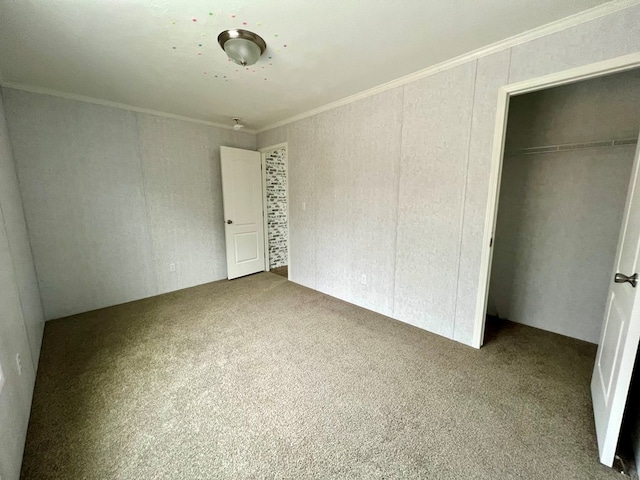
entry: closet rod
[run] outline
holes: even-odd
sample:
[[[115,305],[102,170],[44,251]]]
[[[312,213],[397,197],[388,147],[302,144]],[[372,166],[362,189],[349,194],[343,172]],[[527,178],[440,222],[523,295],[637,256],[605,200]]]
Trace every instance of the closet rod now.
[[[575,143],[535,147],[531,147],[523,149],[508,151],[506,155],[538,154],[543,153],[550,153],[562,151],[568,151],[582,149],[597,148],[628,145],[633,145],[637,144],[637,138],[632,139],[613,140]]]

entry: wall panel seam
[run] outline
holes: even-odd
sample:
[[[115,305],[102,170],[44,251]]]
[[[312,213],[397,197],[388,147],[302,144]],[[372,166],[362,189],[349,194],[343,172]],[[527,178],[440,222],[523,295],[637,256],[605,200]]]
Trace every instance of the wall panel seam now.
[[[398,170],[396,182],[396,201],[395,210],[396,214],[393,261],[394,271],[392,295],[392,306],[391,311],[394,319],[396,315],[396,301],[395,303],[396,296],[397,274],[398,276],[397,267],[398,238],[400,211],[400,191],[403,151],[403,140],[405,120],[404,115],[405,96],[407,87],[405,84],[401,90],[402,94],[401,99],[400,126],[399,132],[400,138],[399,147],[399,153]]]
[[[156,261],[154,242],[151,226],[147,188],[148,190],[147,179],[145,173],[143,158],[142,139],[140,124],[140,113],[134,113],[135,117],[138,154],[140,172],[141,174],[144,206],[148,240],[148,250],[150,253],[150,262],[153,274],[155,291],[154,295],[160,295],[160,290]]]
[[[472,136],[473,130],[475,106],[477,88],[478,60],[475,60],[474,70],[473,87],[471,98],[471,105],[470,120],[468,128],[469,134],[467,144],[467,150],[464,169],[465,175],[463,186],[460,219],[460,229],[458,243],[458,253],[457,257],[458,261],[457,269],[453,319],[452,332],[452,338],[455,338],[456,324],[458,313],[458,305],[460,282],[460,276],[462,260],[461,258],[463,253],[462,248],[462,244],[464,236],[465,226],[465,215],[469,175],[469,161],[471,153]]]

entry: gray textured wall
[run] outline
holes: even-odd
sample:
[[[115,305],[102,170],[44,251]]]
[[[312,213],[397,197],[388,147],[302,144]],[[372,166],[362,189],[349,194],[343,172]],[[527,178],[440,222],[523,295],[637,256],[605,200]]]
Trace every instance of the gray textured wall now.
[[[3,89],[6,102],[6,112],[46,319],[50,319],[121,303],[220,279],[226,277],[219,154],[220,144],[255,149],[255,136],[206,126],[17,90]],[[170,271],[170,264],[175,264],[175,272]]]
[[[559,153],[505,156],[490,289],[499,317],[598,344],[604,313],[634,155],[635,145],[608,148],[577,150]]]
[[[599,338],[635,149],[634,145],[528,155],[507,155],[504,162],[491,282],[490,295],[501,317],[595,343]],[[541,146],[637,138],[640,127],[640,71],[633,71],[515,97],[511,102],[506,142],[508,152]]]
[[[43,330],[44,321],[19,190],[5,118],[2,97],[0,97],[0,364],[6,381],[0,395],[0,476],[4,479],[18,479],[24,443],[30,411],[30,407]],[[16,354],[22,357],[22,376],[17,373]]]
[[[250,134],[147,115],[138,115],[138,119],[145,194],[153,256],[154,271],[158,282],[158,294],[226,278],[226,257],[222,200],[220,161],[220,145],[249,149],[256,149],[256,136]],[[176,263],[176,272],[170,272],[170,263]]]
[[[257,135],[259,148],[288,141],[290,188],[290,278],[296,282],[433,331],[467,344],[472,342],[498,88],[503,85],[640,51],[640,6],[636,6],[482,58],[398,88]],[[367,286],[360,283],[362,274],[367,274]]]
[[[640,123],[640,69],[629,71],[514,97],[510,104],[506,148],[507,152],[519,149],[558,144],[590,142],[601,140],[610,140],[637,139]]]

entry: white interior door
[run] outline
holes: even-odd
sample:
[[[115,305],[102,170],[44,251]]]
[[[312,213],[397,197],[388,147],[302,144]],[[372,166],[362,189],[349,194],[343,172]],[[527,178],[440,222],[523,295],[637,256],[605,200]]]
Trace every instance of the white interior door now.
[[[597,437],[601,463],[612,467],[614,459],[640,337],[640,284],[636,286],[634,280],[638,275],[638,259],[640,247],[640,193],[639,158],[640,150],[636,150],[636,156],[627,199],[625,212],[611,282],[603,326],[598,349],[591,386]]]
[[[228,280],[264,270],[264,240],[261,156],[259,152],[222,146],[221,151],[221,165],[222,181]]]

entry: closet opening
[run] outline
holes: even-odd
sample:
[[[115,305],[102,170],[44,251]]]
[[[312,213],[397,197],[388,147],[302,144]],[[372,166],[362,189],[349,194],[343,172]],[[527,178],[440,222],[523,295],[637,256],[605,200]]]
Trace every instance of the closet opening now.
[[[263,178],[265,249],[265,270],[289,279],[289,238],[288,215],[288,145],[284,143],[261,149]]]
[[[601,330],[640,126],[640,69],[515,96],[510,99],[499,198],[487,308],[490,319],[504,319],[597,344]]]
[[[534,80],[501,89],[502,103],[499,107],[496,134],[492,181],[498,195],[486,214],[490,237],[485,239],[483,264],[488,274],[486,285],[481,281],[479,303],[486,329],[475,330],[479,345],[509,329],[511,335],[519,333],[519,324],[586,342],[581,348],[582,376],[591,377],[591,393],[600,461],[609,466],[613,466],[640,337],[640,285],[635,282],[639,268],[640,236],[640,181],[637,145],[640,131],[640,71],[638,58],[624,60],[621,56],[620,64],[583,67],[565,78]],[[531,336],[554,345],[528,345],[544,354],[545,349],[580,344],[557,341],[547,334]]]

